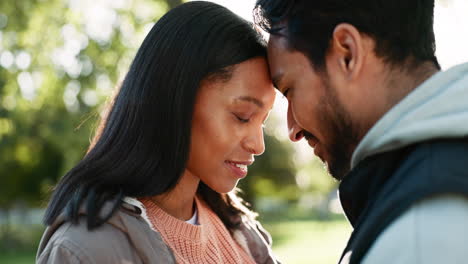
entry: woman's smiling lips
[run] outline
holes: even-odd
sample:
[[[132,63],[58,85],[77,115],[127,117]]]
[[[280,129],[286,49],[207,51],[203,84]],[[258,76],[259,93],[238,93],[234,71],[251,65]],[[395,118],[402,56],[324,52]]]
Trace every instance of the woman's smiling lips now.
[[[240,178],[244,178],[247,174],[248,170],[248,166],[252,164],[253,162],[253,160],[249,161],[232,161],[228,160],[224,162],[228,167],[236,176]]]

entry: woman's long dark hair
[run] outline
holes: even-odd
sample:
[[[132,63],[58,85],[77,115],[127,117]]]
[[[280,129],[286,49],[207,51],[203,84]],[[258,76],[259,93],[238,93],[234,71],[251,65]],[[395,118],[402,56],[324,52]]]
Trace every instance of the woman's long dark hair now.
[[[265,44],[261,36],[252,25],[222,6],[210,2],[198,1],[183,4],[173,9],[163,16],[153,27],[140,47],[119,91],[113,99],[107,115],[102,121],[88,152],[83,159],[62,178],[55,189],[43,220],[50,226],[61,213],[65,213],[68,220],[77,223],[80,207],[85,206],[88,228],[93,229],[105,222],[121,206],[123,197],[148,197],[168,192],[177,184],[186,167],[189,152],[192,121],[195,100],[201,81],[220,74],[224,79],[232,66],[252,58],[266,55]],[[239,223],[233,219],[243,214],[248,214],[247,210],[237,202],[236,194],[221,194],[217,193],[201,182],[198,191],[202,197],[219,216],[226,226],[231,229],[235,228]],[[100,215],[103,204],[112,200],[113,210],[105,216]]]

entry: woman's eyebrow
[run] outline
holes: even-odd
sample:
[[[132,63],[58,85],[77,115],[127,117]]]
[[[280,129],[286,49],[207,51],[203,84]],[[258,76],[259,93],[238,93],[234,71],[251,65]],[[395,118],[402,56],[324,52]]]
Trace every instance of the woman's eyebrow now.
[[[264,106],[263,102],[262,102],[256,98],[249,96],[240,96],[235,99],[237,102],[237,100],[246,101],[254,104],[261,108],[265,107]]]

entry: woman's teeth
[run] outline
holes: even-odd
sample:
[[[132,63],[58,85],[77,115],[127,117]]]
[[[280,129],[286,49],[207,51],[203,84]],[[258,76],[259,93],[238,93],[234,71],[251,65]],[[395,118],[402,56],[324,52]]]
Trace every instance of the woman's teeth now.
[[[232,162],[227,162],[229,163],[245,172],[248,170],[248,165],[238,163]]]
[[[247,171],[247,165],[241,164],[235,164],[235,166],[245,171]]]

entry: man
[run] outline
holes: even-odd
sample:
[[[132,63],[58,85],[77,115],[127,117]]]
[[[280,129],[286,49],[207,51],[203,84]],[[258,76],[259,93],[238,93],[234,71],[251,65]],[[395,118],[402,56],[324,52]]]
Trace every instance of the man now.
[[[341,181],[339,189],[342,206],[354,229],[339,263],[467,263],[468,256],[468,138],[468,63],[442,72],[435,56],[435,43],[433,29],[434,0],[258,0],[254,13],[256,23],[270,33],[268,52],[271,75],[275,85],[288,99],[288,126],[291,140],[296,141],[305,138],[318,156],[326,163],[331,175]]]

